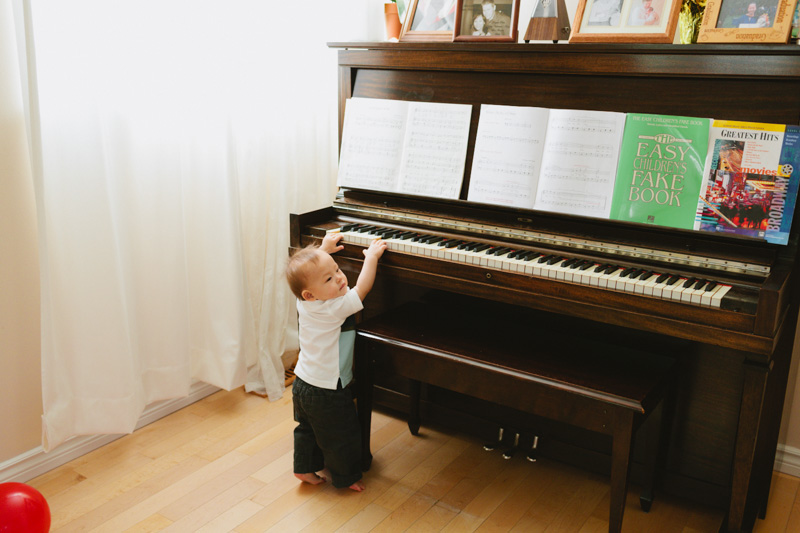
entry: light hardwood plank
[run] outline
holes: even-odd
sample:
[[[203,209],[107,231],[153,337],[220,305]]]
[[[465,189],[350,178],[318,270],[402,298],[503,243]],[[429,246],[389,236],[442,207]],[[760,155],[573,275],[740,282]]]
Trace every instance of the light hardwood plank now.
[[[294,425],[290,393],[275,403],[239,390],[218,392],[184,409],[28,482],[45,496],[51,508],[53,533],[90,532],[218,532],[259,533],[267,531],[346,532],[444,531],[453,532],[564,532],[595,533],[608,530],[609,481],[606,477],[542,458],[531,464],[520,454],[507,461],[497,451],[485,452],[478,440],[435,427],[423,427],[419,438],[409,434],[405,420],[390,413],[374,412],[372,427],[373,468],[363,476],[367,489],[361,493],[324,484],[315,486],[301,483],[292,475]],[[622,533],[717,533],[725,512],[683,500],[673,495],[658,493],[649,514],[638,508],[639,487],[629,487]],[[800,478],[774,473],[767,518],[756,522],[754,533],[800,533]]]

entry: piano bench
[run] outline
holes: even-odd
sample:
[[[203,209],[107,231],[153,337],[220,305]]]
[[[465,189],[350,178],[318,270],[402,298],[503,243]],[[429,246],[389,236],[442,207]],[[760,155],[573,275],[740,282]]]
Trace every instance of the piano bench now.
[[[664,403],[661,427],[648,428],[645,488],[640,499],[643,510],[649,510],[659,464],[663,459],[670,422],[674,359],[591,339],[561,336],[545,329],[537,329],[534,315],[516,313],[508,316],[480,308],[469,310],[413,302],[363,322],[357,326],[355,365],[359,416],[362,433],[362,454],[364,471],[371,465],[370,438],[373,380],[375,370],[411,379],[411,401],[409,426],[414,434],[419,426],[419,383],[429,384],[611,436],[612,440],[609,531],[620,531],[626,496],[633,439],[636,429],[660,403]]]

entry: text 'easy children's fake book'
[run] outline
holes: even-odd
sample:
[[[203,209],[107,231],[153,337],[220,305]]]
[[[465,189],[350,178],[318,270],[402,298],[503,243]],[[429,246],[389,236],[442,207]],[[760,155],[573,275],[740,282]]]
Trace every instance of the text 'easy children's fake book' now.
[[[713,121],[704,173],[705,181],[694,227],[698,230],[757,238],[778,244],[787,244],[797,195],[800,163],[800,126],[726,121]]]
[[[689,117],[628,113],[626,120],[610,214],[611,219],[687,229],[693,229],[698,199],[703,183],[703,168],[707,151],[710,119]]]

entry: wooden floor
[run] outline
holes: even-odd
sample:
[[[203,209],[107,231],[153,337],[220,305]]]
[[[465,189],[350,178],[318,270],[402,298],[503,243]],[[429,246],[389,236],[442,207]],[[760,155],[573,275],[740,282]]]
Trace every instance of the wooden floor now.
[[[364,476],[365,492],[299,483],[292,475],[292,416],[290,391],[274,403],[238,390],[213,395],[114,442],[28,482],[45,496],[51,508],[53,532],[224,532],[355,531],[603,532],[607,530],[609,479],[551,461],[528,462],[522,454],[505,461],[499,452],[486,452],[475,439],[423,427],[420,437],[411,436],[402,420],[376,412],[373,419],[373,468]],[[722,520],[723,512],[659,494],[649,514],[640,511],[635,485],[629,494],[623,525],[624,532],[717,532]],[[767,520],[758,522],[755,532],[800,532],[800,479],[775,473]]]

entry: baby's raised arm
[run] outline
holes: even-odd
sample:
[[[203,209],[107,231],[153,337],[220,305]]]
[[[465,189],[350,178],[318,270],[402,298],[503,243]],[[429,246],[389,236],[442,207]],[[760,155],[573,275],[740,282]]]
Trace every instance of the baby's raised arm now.
[[[383,254],[386,249],[386,243],[380,239],[376,239],[371,244],[369,248],[363,251],[365,259],[354,290],[356,290],[361,300],[363,301],[372,288],[375,280],[377,265],[379,259]]]

